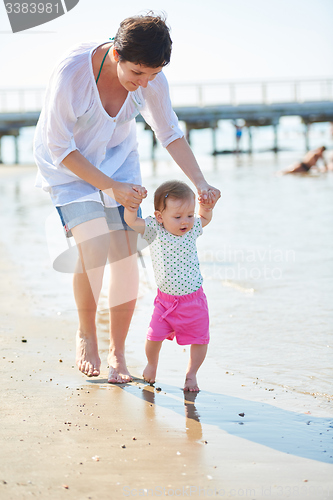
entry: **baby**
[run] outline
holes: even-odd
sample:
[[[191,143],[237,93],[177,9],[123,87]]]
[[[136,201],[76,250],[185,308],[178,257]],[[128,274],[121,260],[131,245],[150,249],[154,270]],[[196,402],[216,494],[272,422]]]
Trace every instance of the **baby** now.
[[[126,223],[149,243],[154,273],[158,288],[157,295],[154,302],[154,309],[147,335],[146,346],[145,346],[148,363],[143,373],[144,380],[154,384],[160,351],[164,339],[173,340],[174,336],[179,345],[191,345],[189,362],[185,380],[184,391],[198,392],[197,371],[205,359],[209,338],[209,320],[207,300],[202,288],[203,279],[200,272],[196,246],[196,240],[202,233],[202,229],[212,220],[212,209],[217,201],[213,192],[209,192],[209,202],[200,203],[197,218],[195,214],[195,194],[186,183],[176,181],[164,182],[156,191],[154,197],[155,217],[150,216],[145,219],[138,217],[136,212],[125,209],[124,216]]]

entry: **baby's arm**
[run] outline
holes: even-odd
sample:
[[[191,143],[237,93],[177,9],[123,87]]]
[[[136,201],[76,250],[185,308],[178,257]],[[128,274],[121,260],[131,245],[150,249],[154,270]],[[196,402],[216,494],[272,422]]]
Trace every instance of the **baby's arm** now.
[[[212,219],[212,213],[213,208],[215,205],[217,200],[217,196],[215,192],[212,192],[211,194],[210,192],[211,200],[212,201],[203,203],[204,202],[199,202],[199,206],[198,215],[201,219],[202,225],[202,227],[205,227]]]
[[[132,229],[136,232],[142,234],[144,234],[145,228],[145,220],[137,216],[137,211],[131,211],[126,208],[124,210],[124,217],[125,221],[128,225]]]

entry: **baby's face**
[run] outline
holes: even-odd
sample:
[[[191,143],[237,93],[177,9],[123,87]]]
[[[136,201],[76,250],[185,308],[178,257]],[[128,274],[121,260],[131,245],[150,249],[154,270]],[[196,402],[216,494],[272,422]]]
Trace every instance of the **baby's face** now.
[[[194,221],[195,199],[193,195],[193,199],[179,200],[168,198],[166,202],[166,208],[162,212],[156,211],[155,215],[158,222],[162,223],[165,229],[172,234],[176,236],[182,236],[193,228]]]

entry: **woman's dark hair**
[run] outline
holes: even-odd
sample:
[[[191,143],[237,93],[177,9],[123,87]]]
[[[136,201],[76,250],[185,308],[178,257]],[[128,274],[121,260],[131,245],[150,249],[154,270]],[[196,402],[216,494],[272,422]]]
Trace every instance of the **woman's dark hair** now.
[[[114,46],[120,56],[120,60],[125,60],[136,64],[140,64],[147,67],[155,68],[167,65],[170,61],[172,43],[169,32],[169,28],[166,24],[165,17],[155,15],[152,11],[147,14],[130,17],[122,21],[114,39]]]
[[[161,212],[165,211],[167,199],[186,200],[191,200],[195,195],[191,188],[185,183],[180,181],[175,180],[173,181],[168,181],[160,185],[156,190],[154,196],[154,205],[155,209]]]

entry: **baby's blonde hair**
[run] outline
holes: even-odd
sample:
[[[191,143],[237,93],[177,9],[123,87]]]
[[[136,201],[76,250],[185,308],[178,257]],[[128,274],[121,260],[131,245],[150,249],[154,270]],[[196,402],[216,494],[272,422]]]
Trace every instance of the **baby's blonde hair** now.
[[[155,210],[162,212],[166,207],[166,201],[170,198],[180,200],[188,200],[195,196],[195,195],[191,188],[185,183],[176,180],[165,182],[158,187],[155,192],[154,197],[154,204]]]

